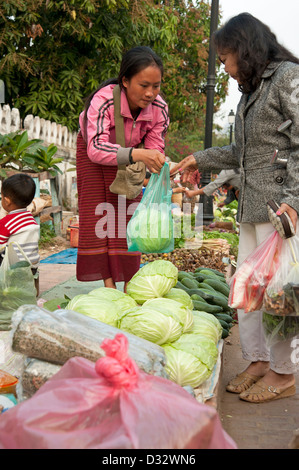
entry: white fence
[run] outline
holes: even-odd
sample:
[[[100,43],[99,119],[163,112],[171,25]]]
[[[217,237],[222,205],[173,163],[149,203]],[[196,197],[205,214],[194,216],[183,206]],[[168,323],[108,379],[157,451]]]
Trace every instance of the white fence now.
[[[16,107],[11,109],[9,105],[0,106],[0,134],[6,134],[22,130],[27,130],[29,139],[38,139],[43,140],[45,145],[55,144],[58,149],[56,156],[64,159],[58,166],[64,174],[58,176],[59,196],[65,209],[77,211],[76,184],[76,171],[66,171],[74,167],[76,155],[76,145],[77,133],[69,131],[67,127],[33,115],[27,115],[22,123],[19,111]]]

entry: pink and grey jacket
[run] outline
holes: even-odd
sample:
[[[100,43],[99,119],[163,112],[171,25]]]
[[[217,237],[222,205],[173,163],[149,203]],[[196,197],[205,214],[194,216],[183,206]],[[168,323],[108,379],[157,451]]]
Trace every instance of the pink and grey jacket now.
[[[97,92],[92,99],[88,110],[86,127],[84,124],[83,118],[84,112],[80,114],[79,121],[81,133],[87,145],[87,153],[90,159],[94,162],[103,165],[113,166],[129,164],[129,154],[130,148],[138,146],[143,140],[145,149],[155,149],[164,154],[165,148],[165,143],[164,139],[169,125],[168,106],[159,94],[156,99],[144,109],[143,108],[135,121],[132,117],[125,92],[121,90],[121,114],[124,118],[126,148],[123,148],[116,144],[114,115],[113,92],[114,85],[108,85]]]

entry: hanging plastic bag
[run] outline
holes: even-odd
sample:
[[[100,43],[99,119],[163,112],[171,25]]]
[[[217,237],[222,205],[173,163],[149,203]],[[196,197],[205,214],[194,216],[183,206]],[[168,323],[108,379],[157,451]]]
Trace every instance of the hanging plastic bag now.
[[[11,321],[12,315],[21,305],[28,304],[37,305],[35,284],[30,262],[17,242],[11,242],[6,245],[4,257],[0,269],[0,330],[11,330]],[[17,254],[17,251],[21,253],[24,259],[22,262]]]
[[[265,292],[263,303],[263,319],[264,329],[269,345],[273,345],[277,341],[288,339],[299,334],[299,236],[296,235],[283,241],[280,257],[280,264]]]
[[[265,291],[277,268],[279,263],[279,259],[282,243],[282,239],[276,230],[248,256],[238,268],[230,282],[230,291],[228,304],[231,308],[244,309],[245,313],[260,310],[263,304],[263,299]]]
[[[215,408],[198,402],[183,388],[166,379],[147,374],[139,370],[136,364],[128,355],[128,339],[122,334],[117,334],[113,340],[105,339],[100,346],[106,352],[106,356],[94,363],[80,357],[72,358],[30,398],[3,414],[0,421],[0,448],[5,449],[232,449],[237,446],[223,429],[219,417]]]
[[[173,224],[171,205],[172,189],[171,191],[169,166],[166,162],[161,170],[160,174],[152,174],[141,201],[138,206],[128,224],[127,229],[127,237],[128,251],[133,252],[138,251],[144,253],[167,253],[173,251],[174,247]]]

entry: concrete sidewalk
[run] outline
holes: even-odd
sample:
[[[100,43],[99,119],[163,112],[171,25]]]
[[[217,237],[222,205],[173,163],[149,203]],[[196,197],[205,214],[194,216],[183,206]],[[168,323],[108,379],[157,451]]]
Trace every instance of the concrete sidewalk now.
[[[238,373],[246,368],[247,362],[242,359],[239,337],[238,326],[236,325],[231,329],[231,334],[225,341],[223,353],[223,368],[220,378],[217,394],[218,411],[224,428],[237,444],[239,449],[288,449],[295,431],[299,429],[299,371],[297,375],[297,392],[296,396],[262,404],[253,404],[240,400],[238,395],[226,392],[225,387],[228,381]],[[76,275],[76,265],[58,264],[41,264],[39,269],[40,273],[40,298],[47,298],[47,291],[69,280]],[[90,288],[94,288],[94,283],[81,283],[85,286],[90,284]],[[98,286],[103,285],[99,280]]]

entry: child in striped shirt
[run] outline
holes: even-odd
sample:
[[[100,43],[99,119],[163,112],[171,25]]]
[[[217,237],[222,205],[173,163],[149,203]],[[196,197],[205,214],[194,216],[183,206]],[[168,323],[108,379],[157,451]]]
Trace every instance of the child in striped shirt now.
[[[5,246],[12,241],[16,241],[30,262],[33,274],[36,275],[40,259],[38,249],[38,245],[40,234],[40,229],[39,225],[35,220],[31,213],[26,209],[32,201],[35,195],[36,188],[34,180],[28,175],[22,173],[18,173],[5,179],[2,184],[1,191],[1,198],[2,208],[9,213],[0,220],[0,251],[4,257]],[[20,260],[24,260],[22,253],[15,245],[14,248]],[[2,260],[0,253],[0,265]],[[36,288],[38,284],[36,281]]]

